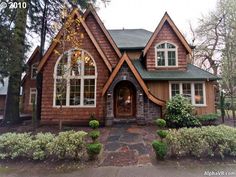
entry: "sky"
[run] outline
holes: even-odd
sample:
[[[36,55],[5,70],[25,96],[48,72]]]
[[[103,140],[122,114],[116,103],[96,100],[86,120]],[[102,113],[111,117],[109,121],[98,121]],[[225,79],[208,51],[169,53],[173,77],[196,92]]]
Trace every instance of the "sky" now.
[[[101,19],[105,25],[107,29],[119,29],[126,28],[124,29],[143,28],[152,31],[154,31],[166,11],[167,11],[170,16],[179,29],[185,37],[190,38],[190,33],[189,22],[191,22],[192,26],[195,27],[197,26],[198,19],[203,15],[214,9],[216,5],[217,0],[113,0],[105,7],[101,3],[98,13]]]
[[[182,33],[186,37],[187,41],[191,41],[191,37],[192,37],[189,25],[190,22],[194,29],[197,25],[199,17],[200,19],[204,14],[208,14],[211,10],[215,9],[217,0],[110,0],[110,2],[105,8],[104,4],[99,4],[99,9],[97,12],[102,21],[107,29],[128,29],[141,28],[146,29],[153,32],[159,23],[165,12],[167,11],[170,16],[178,28]],[[36,46],[37,41],[31,49],[27,54],[27,56],[30,56]]]

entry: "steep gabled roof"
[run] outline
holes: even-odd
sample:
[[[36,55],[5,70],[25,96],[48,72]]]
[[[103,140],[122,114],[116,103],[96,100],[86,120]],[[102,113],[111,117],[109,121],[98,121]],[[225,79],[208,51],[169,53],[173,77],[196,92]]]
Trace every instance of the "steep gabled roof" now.
[[[143,51],[143,56],[145,56],[148,50],[154,41],[156,37],[160,31],[163,26],[165,22],[169,22],[168,23],[171,27],[183,45],[190,54],[192,51],[189,45],[182,34],[181,33],[176,26],[166,11],[163,17],[157,27],[154,32]]]
[[[103,88],[102,93],[103,97],[104,95],[111,84],[115,77],[119,71],[124,62],[126,62],[129,67],[131,71],[134,75],[136,79],[149,99],[153,102],[158,105],[164,106],[165,105],[165,101],[159,99],[152,95],[149,91],[145,83],[138,72],[134,66],[126,53],[124,53],[122,57],[119,61],[109,78],[104,87]]]
[[[112,71],[112,67],[111,64],[102,50],[97,42],[95,38],[89,29],[83,18],[80,14],[78,9],[75,9],[71,12],[70,16],[73,18],[78,18],[80,20],[81,24],[87,33],[95,47],[104,61],[109,70]],[[58,43],[55,41],[60,40],[61,36],[62,38],[63,32],[64,24],[62,27],[51,44],[49,48],[44,55],[40,62],[38,67],[38,71],[40,71],[53,51],[57,45]]]
[[[30,63],[39,52],[39,46],[37,46],[31,55],[26,64]]]
[[[109,42],[115,51],[119,58],[121,58],[122,55],[116,44],[111,36],[105,27],[103,23],[100,18],[96,12],[96,11],[93,6],[94,5],[90,5],[86,11],[85,12],[83,16],[84,19],[86,19],[86,18],[89,14],[90,12],[93,15],[100,27],[107,38]]]

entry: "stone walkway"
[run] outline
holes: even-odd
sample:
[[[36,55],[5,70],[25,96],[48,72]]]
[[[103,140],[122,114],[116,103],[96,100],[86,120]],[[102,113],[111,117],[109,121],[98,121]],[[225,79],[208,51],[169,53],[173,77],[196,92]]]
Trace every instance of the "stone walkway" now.
[[[148,127],[133,125],[114,125],[110,130],[106,138],[104,138],[104,151],[103,155],[104,157],[101,162],[100,166],[117,166],[140,165],[144,165],[151,164],[152,149],[151,144],[152,140],[156,139],[155,135],[156,127],[154,126],[148,126]]]

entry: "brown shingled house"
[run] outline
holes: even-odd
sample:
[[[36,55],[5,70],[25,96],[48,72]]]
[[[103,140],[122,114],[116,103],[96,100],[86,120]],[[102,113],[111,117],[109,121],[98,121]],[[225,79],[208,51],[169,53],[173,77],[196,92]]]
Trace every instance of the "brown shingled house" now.
[[[99,17],[93,7],[89,7],[84,14],[74,9],[71,15],[74,19],[83,17],[81,24],[77,29],[78,33],[83,33],[83,38],[81,44],[78,48],[71,48],[70,44],[66,44],[66,51],[63,57],[55,54],[54,50],[60,51],[61,49],[54,40],[49,48],[46,52],[38,65],[38,71],[43,73],[42,99],[41,120],[42,123],[55,123],[59,121],[68,122],[76,122],[82,124],[88,122],[90,116],[93,115],[102,122],[110,126],[115,120],[133,120],[140,124],[152,122],[154,118],[162,116],[163,110],[167,101],[176,94],[181,94],[189,98],[191,102],[195,107],[198,114],[207,114],[215,111],[215,98],[214,83],[218,78],[210,73],[199,68],[189,63],[192,52],[191,48],[166,12],[156,29],[153,33],[143,29],[117,30],[107,30]],[[70,74],[66,76],[67,82],[65,92],[61,97],[63,98],[61,110],[58,98],[57,84],[62,77],[60,73],[62,59],[69,65],[74,57],[86,58],[86,60],[80,60],[75,67],[71,68]],[[28,107],[31,102],[32,93],[36,93],[28,89],[36,87],[25,86],[23,93],[24,104],[25,110],[29,110]],[[28,75],[24,83],[33,78]],[[56,38],[61,40],[61,33],[59,32]]]

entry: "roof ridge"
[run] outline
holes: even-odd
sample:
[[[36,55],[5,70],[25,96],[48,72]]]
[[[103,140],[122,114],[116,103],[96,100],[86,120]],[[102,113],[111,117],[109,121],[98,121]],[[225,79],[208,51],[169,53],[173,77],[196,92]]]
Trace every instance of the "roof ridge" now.
[[[128,30],[126,31],[131,30],[144,30],[152,33],[154,33],[146,29],[142,28],[121,28],[119,29],[108,29],[108,31],[117,31]]]

